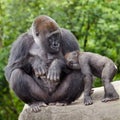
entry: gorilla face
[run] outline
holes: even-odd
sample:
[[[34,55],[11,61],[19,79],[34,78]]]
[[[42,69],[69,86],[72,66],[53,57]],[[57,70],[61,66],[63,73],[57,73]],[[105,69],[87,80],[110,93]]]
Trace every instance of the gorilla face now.
[[[49,53],[53,53],[53,54],[58,52],[60,51],[61,34],[59,28],[59,27],[56,22],[52,19],[46,16],[39,16],[41,17],[37,17],[33,23],[32,26],[32,34],[36,44],[40,47],[49,52]]]
[[[65,56],[66,62],[67,62],[67,66],[72,69],[80,69],[80,66],[78,58],[79,60],[78,56],[79,58],[79,51],[74,51],[69,53],[68,52]]]
[[[54,32],[53,32],[47,37],[48,43],[49,52],[54,53],[56,53],[60,51],[61,41],[61,35],[59,30],[58,30]]]

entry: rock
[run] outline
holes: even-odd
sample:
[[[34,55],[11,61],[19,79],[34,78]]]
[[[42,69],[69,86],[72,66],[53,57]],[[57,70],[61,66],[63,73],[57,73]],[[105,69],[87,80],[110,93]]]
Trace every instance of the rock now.
[[[94,93],[92,94],[93,102],[95,102],[91,105],[87,106],[84,105],[83,100],[83,94],[80,98],[70,105],[66,106],[54,106],[56,105],[51,106],[43,107],[41,111],[36,113],[30,112],[26,112],[28,111],[24,110],[30,106],[26,105],[25,104],[24,108],[19,117],[19,120],[120,120],[120,99],[115,101],[104,103],[101,102],[101,100],[104,94],[104,90],[103,87],[98,87],[100,88],[94,88]],[[119,94],[120,96],[120,81],[117,81],[112,83]]]

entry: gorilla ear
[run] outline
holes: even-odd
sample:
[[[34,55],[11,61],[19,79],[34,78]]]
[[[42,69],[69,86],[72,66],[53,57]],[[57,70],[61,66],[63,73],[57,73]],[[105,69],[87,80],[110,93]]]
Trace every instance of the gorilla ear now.
[[[77,49],[76,52],[79,56],[80,52],[79,49],[78,51]]]
[[[39,36],[39,32],[36,32],[36,36]]]

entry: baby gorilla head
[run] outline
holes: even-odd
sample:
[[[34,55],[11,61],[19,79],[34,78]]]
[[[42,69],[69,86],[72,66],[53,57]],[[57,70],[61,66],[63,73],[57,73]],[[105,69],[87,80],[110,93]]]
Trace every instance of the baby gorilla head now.
[[[66,63],[69,68],[74,69],[80,69],[79,58],[79,51],[72,51],[74,52],[67,53],[65,56]]]

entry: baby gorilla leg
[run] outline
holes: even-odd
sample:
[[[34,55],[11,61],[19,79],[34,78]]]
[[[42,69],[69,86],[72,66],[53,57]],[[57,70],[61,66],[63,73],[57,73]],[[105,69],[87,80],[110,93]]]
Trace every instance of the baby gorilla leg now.
[[[118,99],[119,99],[119,95],[118,94],[111,83],[110,83],[115,75],[117,71],[116,67],[115,67],[114,63],[107,63],[104,68],[102,72],[102,80],[104,87],[105,94],[103,100],[102,98],[102,102],[106,102],[111,101]]]
[[[84,81],[85,86],[84,89],[84,103],[85,105],[89,105],[93,104],[93,102],[91,97],[92,91],[93,93],[92,86],[93,80],[92,75],[88,75],[90,74],[86,75],[85,74]]]

